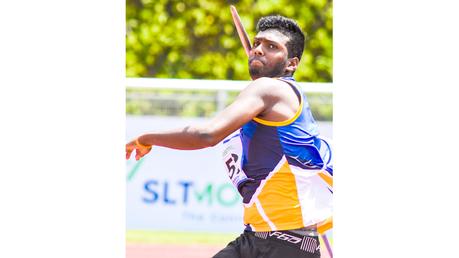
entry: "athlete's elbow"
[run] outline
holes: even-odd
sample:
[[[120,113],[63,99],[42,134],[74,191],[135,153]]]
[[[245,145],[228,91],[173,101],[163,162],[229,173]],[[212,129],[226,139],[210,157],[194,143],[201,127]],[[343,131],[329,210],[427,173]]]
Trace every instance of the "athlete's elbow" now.
[[[200,149],[215,146],[218,142],[215,137],[214,133],[208,128],[203,126],[188,126],[184,128],[183,133],[186,133],[187,135],[188,142],[188,146],[193,149]]]
[[[212,126],[207,125],[201,127],[197,130],[198,136],[199,141],[203,148],[212,147],[218,144],[221,140],[217,131],[212,128]]]
[[[199,133],[199,138],[203,148],[212,147],[219,143],[219,141],[215,134],[211,132],[207,131],[204,131]]]

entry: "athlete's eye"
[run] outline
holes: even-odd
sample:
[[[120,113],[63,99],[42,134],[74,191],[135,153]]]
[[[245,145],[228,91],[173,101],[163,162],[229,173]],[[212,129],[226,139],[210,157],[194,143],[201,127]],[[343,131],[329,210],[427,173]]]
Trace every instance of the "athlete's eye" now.
[[[278,47],[273,44],[269,44],[269,48],[272,49],[278,49],[276,48]]]

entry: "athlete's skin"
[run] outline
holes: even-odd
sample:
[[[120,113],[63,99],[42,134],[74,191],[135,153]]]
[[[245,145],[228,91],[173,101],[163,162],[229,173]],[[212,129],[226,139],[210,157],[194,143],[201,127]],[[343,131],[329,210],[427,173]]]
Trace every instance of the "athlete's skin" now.
[[[275,29],[268,29],[257,34],[254,39],[254,43],[249,56],[249,71],[253,81],[241,91],[236,100],[208,122],[198,125],[191,125],[181,128],[166,131],[150,132],[141,135],[126,144],[126,160],[134,152],[137,160],[148,154],[154,145],[183,150],[194,150],[214,146],[230,134],[244,125],[255,117],[271,121],[285,121],[294,116],[300,105],[299,100],[293,89],[286,83],[273,78],[292,75],[297,68],[299,61],[297,57],[289,58],[286,44],[289,38]]]

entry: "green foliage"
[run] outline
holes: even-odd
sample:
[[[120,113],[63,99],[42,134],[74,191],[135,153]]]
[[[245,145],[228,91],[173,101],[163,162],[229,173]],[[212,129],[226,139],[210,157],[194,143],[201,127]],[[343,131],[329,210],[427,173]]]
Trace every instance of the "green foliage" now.
[[[188,1],[172,0],[126,0],[127,25],[126,44],[126,72],[128,77],[158,77],[251,80],[248,73],[247,58],[234,27],[229,9],[229,4],[234,4],[250,37],[254,38],[256,23],[260,17],[272,14],[279,14],[295,19],[306,34],[306,47],[295,77],[298,81],[319,82],[332,82],[332,5],[331,0],[266,0],[252,1],[246,0],[236,1],[192,0]]]
[[[308,93],[307,96],[308,102],[312,113],[316,121],[332,121],[333,119],[333,107],[332,102],[333,104],[332,96],[331,94],[319,93]]]

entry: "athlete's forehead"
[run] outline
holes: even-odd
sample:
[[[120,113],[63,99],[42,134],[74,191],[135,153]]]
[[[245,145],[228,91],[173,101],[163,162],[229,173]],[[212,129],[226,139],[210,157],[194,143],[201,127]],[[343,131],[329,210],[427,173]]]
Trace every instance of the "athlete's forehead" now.
[[[285,35],[283,34],[279,31],[275,29],[266,29],[268,30],[258,32],[256,36],[254,37],[254,41],[261,40],[265,40],[275,42],[284,45],[286,45],[289,40],[289,38]]]

